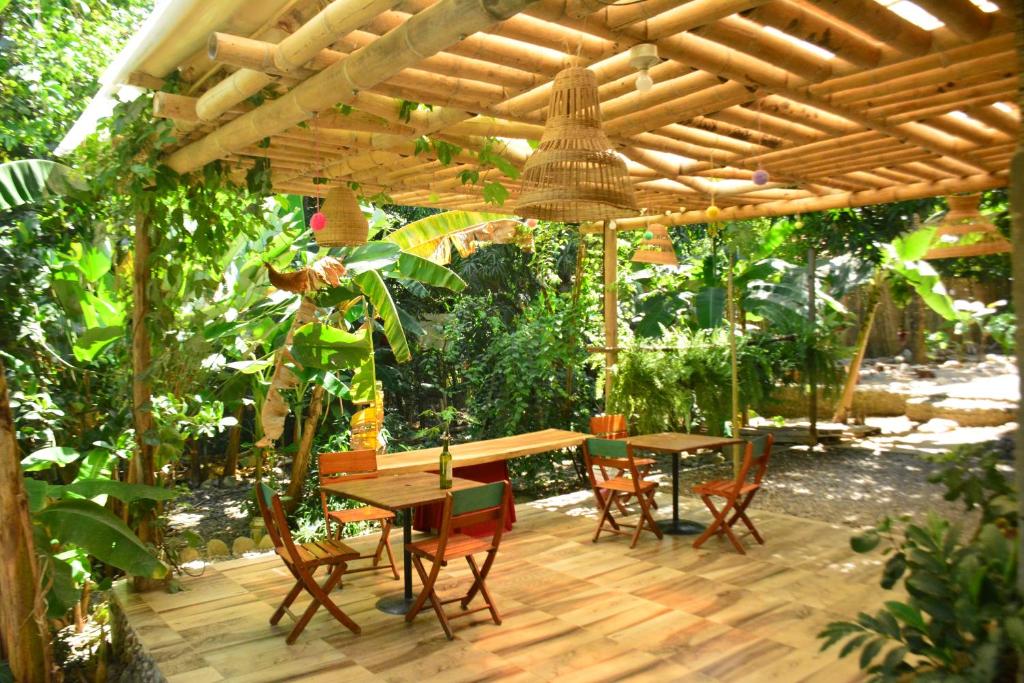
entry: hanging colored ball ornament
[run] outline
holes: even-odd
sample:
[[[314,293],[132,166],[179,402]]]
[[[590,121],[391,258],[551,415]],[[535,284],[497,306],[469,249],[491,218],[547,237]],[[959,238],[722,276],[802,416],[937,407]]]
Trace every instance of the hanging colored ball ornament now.
[[[760,186],[767,184],[769,179],[769,175],[767,171],[763,169],[757,169],[753,174],[752,179],[754,184]]]
[[[529,218],[531,219],[527,219],[525,223],[527,227],[531,228],[536,227],[538,222],[537,219]]]
[[[653,232],[649,230],[644,233],[644,239],[648,240],[652,240],[654,236]]]
[[[796,229],[800,229],[804,227],[804,223],[803,221],[798,219],[794,222],[794,226]]]
[[[710,205],[706,210],[706,217],[711,221],[716,221],[720,214],[720,209],[714,205]]]
[[[310,226],[313,231],[322,231],[326,226],[327,222],[327,218],[324,213],[317,211],[319,212],[314,213],[310,219]]]

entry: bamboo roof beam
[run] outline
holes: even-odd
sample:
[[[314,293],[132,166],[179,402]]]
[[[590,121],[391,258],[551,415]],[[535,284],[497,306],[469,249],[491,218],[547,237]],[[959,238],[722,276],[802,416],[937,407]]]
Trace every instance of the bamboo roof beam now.
[[[647,23],[646,30],[648,38],[655,41],[663,37],[717,23],[738,13],[766,4],[769,0],[691,0],[650,19]]]
[[[605,121],[604,127],[607,134],[611,136],[626,136],[686,120],[691,117],[745,103],[754,98],[754,92],[752,88],[733,81],[727,81],[695,93],[686,95],[636,113]]]
[[[809,85],[807,89],[811,94],[822,97],[834,93],[842,93],[859,88],[877,84],[918,73],[922,73],[964,61],[1014,50],[1013,34],[1002,34],[965,46],[954,48],[938,53],[934,53],[846,76],[831,79],[822,83]]]
[[[757,206],[741,206],[722,209],[719,221],[739,220],[761,216],[780,216],[839,208],[848,208],[937,196],[960,192],[975,192],[1003,186],[1006,182],[1006,174],[980,174],[967,177],[856,192],[847,192],[811,198],[774,202]],[[620,231],[643,229],[652,222],[667,222],[671,225],[683,225],[707,222],[703,210],[693,210],[664,216],[624,218],[616,220],[616,229]],[[583,233],[595,233],[601,230],[601,222],[580,224]]]
[[[989,105],[983,106],[974,106],[963,109],[968,115],[990,127],[1011,136],[1017,136],[1020,125],[1020,122],[1018,118],[996,107]]]
[[[707,118],[723,122],[732,126],[750,131],[761,130],[768,134],[787,141],[788,144],[804,144],[820,140],[828,134],[794,120],[789,120],[769,114],[754,111],[747,107],[741,106],[735,106],[707,115]]]
[[[167,160],[170,167],[179,172],[191,171],[231,151],[288,128],[335,104],[348,102],[354,94],[378,84],[421,59],[459,41],[462,36],[484,28],[521,10],[531,0],[494,0],[484,5],[477,0],[443,0],[436,5],[412,17],[403,26],[303,82],[284,95],[230,122],[202,139],[174,152]]]
[[[983,12],[968,0],[915,0],[917,4],[941,21],[954,33],[967,42],[977,41],[989,35],[995,22],[992,14]]]
[[[320,50],[351,31],[369,21],[380,12],[396,4],[398,0],[334,0],[311,20],[283,40],[267,55],[267,59],[284,73],[299,68],[315,56]],[[228,109],[258,92],[274,81],[274,77],[266,73],[249,69],[240,69],[226,78],[201,96],[197,105],[197,113],[201,121],[215,121]]]
[[[872,0],[808,0],[825,12],[862,31],[881,43],[889,45],[906,55],[913,56],[924,54],[932,48],[932,37],[930,33],[903,19]]]
[[[827,50],[848,61],[861,67],[873,67],[881,62],[884,54],[891,55],[894,51],[866,39],[863,34],[850,28],[841,22],[830,21],[810,7],[798,4],[789,0],[775,0],[744,13],[745,17],[760,24],[771,26],[797,38]]]
[[[824,60],[810,51],[779,36],[766,32],[761,24],[738,17],[726,17],[719,21],[696,30],[695,33],[728,47],[742,52],[812,82],[818,82],[826,79],[833,75],[833,60]]]
[[[1013,140],[1009,135],[981,125],[969,119],[960,118],[950,114],[946,114],[921,121],[924,124],[956,137],[970,141],[979,146],[984,147],[999,143],[1007,143]]]

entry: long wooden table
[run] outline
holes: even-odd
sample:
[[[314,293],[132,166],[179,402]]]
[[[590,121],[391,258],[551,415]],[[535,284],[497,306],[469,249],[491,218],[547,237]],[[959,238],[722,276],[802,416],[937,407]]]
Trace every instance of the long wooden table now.
[[[382,598],[377,604],[380,610],[393,614],[406,614],[414,599],[412,587],[411,556],[407,549],[412,540],[411,518],[414,507],[444,501],[447,492],[480,486],[480,482],[453,477],[452,489],[440,489],[439,475],[422,472],[410,472],[402,474],[394,474],[373,478],[350,480],[324,485],[323,489],[328,493],[355,500],[380,508],[392,511],[402,516],[403,528],[404,587],[403,596]]]
[[[461,467],[507,460],[567,448],[581,446],[590,434],[558,429],[548,429],[539,431],[499,438],[454,444],[449,448],[453,458],[453,467]],[[394,474],[435,470],[439,467],[440,446],[410,451],[377,455],[378,471],[383,474]]]
[[[694,453],[699,450],[710,449],[720,449],[726,446],[742,443],[742,439],[670,432],[627,437],[627,442],[635,448],[640,450],[671,454],[673,467],[672,475],[672,519],[659,523],[664,533],[672,535],[684,535],[700,533],[706,528],[703,524],[690,520],[680,520],[678,507],[679,493],[679,478],[680,458],[682,453]]]

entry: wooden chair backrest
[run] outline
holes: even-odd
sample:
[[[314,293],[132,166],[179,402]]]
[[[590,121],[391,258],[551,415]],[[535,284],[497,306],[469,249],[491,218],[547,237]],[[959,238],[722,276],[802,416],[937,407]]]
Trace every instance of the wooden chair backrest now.
[[[264,483],[260,482],[255,486],[255,492],[260,510],[264,521],[267,534],[271,539],[278,554],[284,556],[286,555],[296,563],[301,563],[301,559],[295,546],[291,534],[279,495]]]
[[[596,437],[606,439],[620,439],[628,437],[628,430],[625,416],[621,414],[609,414],[605,415],[594,416],[590,418],[590,433]]]
[[[327,503],[327,495],[323,489],[324,484],[336,483],[349,480],[373,478],[377,476],[377,462],[375,450],[370,449],[360,450],[324,453],[319,456],[319,475],[320,493],[324,515],[326,520],[328,510]]]
[[[598,482],[594,469],[599,468],[604,478],[605,468],[616,468],[622,470],[628,470],[632,479],[638,483],[642,480],[636,466],[632,447],[625,441],[613,439],[589,438],[584,443],[583,453],[587,474],[592,486],[596,487]]]
[[[737,495],[744,484],[748,482],[748,478],[753,471],[753,483],[760,485],[766,472],[769,462],[774,439],[772,433],[767,435],[748,440],[744,444],[744,458],[740,469],[735,479],[735,490]]]
[[[476,487],[446,493],[439,536],[438,556],[441,557],[453,530],[487,522],[494,522],[495,529],[490,548],[497,550],[504,531],[507,512],[511,502],[511,486],[508,480],[484,484]]]

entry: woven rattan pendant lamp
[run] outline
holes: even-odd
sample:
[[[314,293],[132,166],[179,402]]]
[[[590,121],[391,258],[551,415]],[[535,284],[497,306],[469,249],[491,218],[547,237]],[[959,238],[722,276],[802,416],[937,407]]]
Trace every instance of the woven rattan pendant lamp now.
[[[637,263],[646,263],[660,265],[678,265],[679,263],[666,227],[656,223],[647,227],[650,237],[646,237],[630,261]]]
[[[327,194],[324,200],[322,211],[326,218],[326,224],[321,230],[313,231],[318,244],[323,247],[348,246],[361,245],[367,242],[369,226],[353,192],[345,187],[334,187]]]
[[[567,222],[613,219],[637,214],[638,208],[624,161],[612,151],[609,141],[602,129],[596,74],[586,68],[570,67],[559,72],[554,79],[545,128],[539,145],[524,166],[521,192],[515,212],[524,217]]]
[[[956,195],[947,197],[949,210],[938,222],[929,223],[936,228],[937,246],[933,247],[922,257],[927,260],[961,257],[967,257],[1009,252],[1013,250],[1011,243],[1003,237],[989,219],[979,212],[980,193],[965,195]]]

